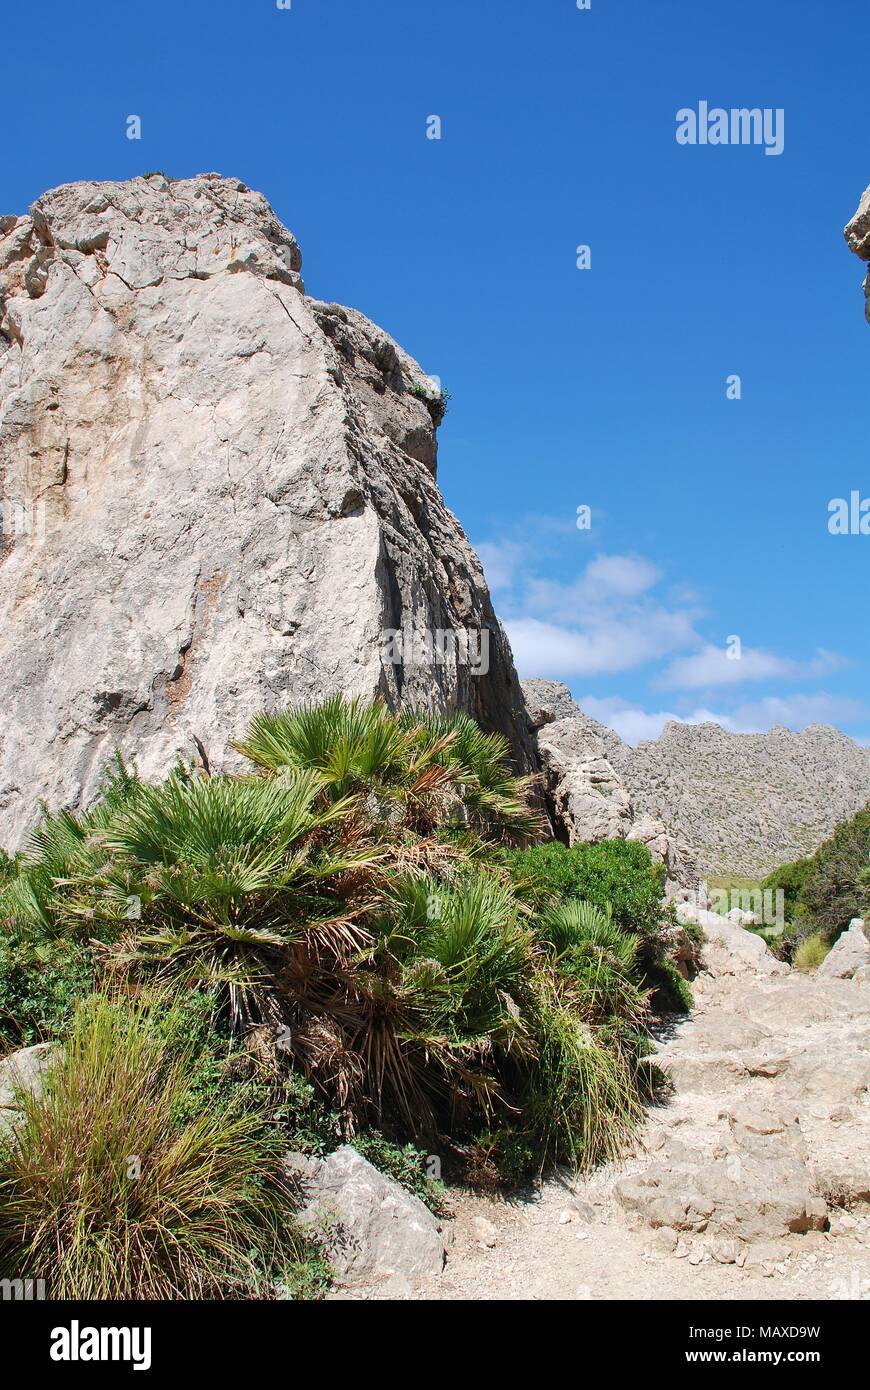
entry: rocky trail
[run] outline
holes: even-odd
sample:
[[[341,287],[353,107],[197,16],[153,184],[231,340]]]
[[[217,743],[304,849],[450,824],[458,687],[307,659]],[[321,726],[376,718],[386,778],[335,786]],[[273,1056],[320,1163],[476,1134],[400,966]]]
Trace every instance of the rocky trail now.
[[[455,1200],[445,1272],[414,1291],[394,1279],[372,1296],[442,1299],[870,1299],[870,985],[864,969],[856,979],[805,976],[774,960],[759,939],[712,914],[704,914],[707,933],[706,968],[694,983],[696,1009],[657,1041],[658,1059],[674,1086],[667,1102],[651,1108],[634,1153],[580,1181],[557,1175],[523,1200],[501,1201],[465,1193]]]

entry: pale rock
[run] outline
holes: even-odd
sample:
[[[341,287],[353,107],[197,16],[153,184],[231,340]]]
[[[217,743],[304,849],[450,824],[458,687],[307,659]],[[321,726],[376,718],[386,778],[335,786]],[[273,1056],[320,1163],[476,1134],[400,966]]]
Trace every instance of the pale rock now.
[[[841,934],[817,969],[816,974],[823,979],[849,979],[854,977],[857,972],[870,966],[870,944],[863,920],[855,918],[851,921],[848,929]]]
[[[870,261],[870,187],[863,194],[857,211],[846,227],[844,232],[847,243],[852,251],[864,261]],[[864,283],[866,317],[870,323],[870,270]]]
[[[473,1223],[478,1242],[482,1248],[491,1249],[495,1247],[497,1243],[498,1234],[496,1226],[485,1217],[476,1216]]]
[[[442,1273],[446,1250],[436,1220],[425,1204],[363,1158],[352,1146],[345,1145],[323,1160],[290,1153],[285,1160],[285,1169],[298,1188],[301,1204],[298,1216],[299,1225],[318,1236],[338,1277],[347,1285],[368,1285],[390,1280],[415,1282]]]
[[[11,1053],[0,1061],[0,1133],[10,1128],[19,1112],[17,1098],[22,1093],[28,1093],[37,1099],[41,1097],[47,1075],[58,1054],[57,1044],[41,1043]]]
[[[747,971],[771,975],[789,973],[789,967],[774,957],[763,938],[717,913],[696,908],[692,903],[678,903],[675,908],[680,921],[693,921],[702,927],[705,938],[703,957],[706,969],[715,976],[726,974],[741,974]]]
[[[517,771],[536,769],[509,647],[492,607],[480,563],[437,488],[433,382],[397,343],[360,313],[304,296],[299,246],[263,197],[238,180],[209,175],[64,185],[38,198],[28,217],[0,219],[0,498],[21,523],[18,535],[5,519],[0,547],[0,703],[15,723],[0,733],[0,841],[16,847],[33,822],[38,799],[73,808],[89,805],[116,746],[149,778],[194,755],[195,734],[218,770],[242,765],[232,746],[255,713],[341,692],[437,711],[460,708],[509,739]],[[390,650],[386,633],[406,628],[428,639],[415,650]],[[439,631],[449,634],[441,662],[430,646]],[[481,630],[489,637],[488,662],[476,660]]]
[[[638,811],[610,754],[620,743],[618,736],[584,715],[562,683],[546,680],[522,681],[529,726],[534,734],[554,823],[572,845],[614,839],[636,840],[646,845],[654,862],[665,864],[671,894],[693,882],[696,876],[660,819]]]

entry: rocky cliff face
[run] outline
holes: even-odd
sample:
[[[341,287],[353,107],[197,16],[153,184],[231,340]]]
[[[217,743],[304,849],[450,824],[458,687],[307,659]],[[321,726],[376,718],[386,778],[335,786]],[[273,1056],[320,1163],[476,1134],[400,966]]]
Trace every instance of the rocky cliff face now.
[[[845,229],[845,236],[850,249],[865,262],[870,262],[870,187],[863,194],[858,210]],[[865,312],[868,322],[870,322],[870,270],[864,282],[865,301]]]
[[[657,740],[626,750],[622,771],[639,805],[652,812],[653,808],[688,846],[705,874],[730,872],[752,878],[766,874],[779,865],[811,853],[842,822],[870,801],[870,752],[831,726],[811,726],[799,733],[778,726],[762,734],[734,734],[712,724],[690,726],[670,722]]]
[[[663,857],[676,856],[672,877],[684,882],[689,867],[707,877],[729,873],[754,878],[763,876],[777,866],[812,852],[837,826],[870,801],[870,752],[830,726],[812,726],[800,733],[777,727],[764,734],[733,734],[714,724],[692,725],[669,723],[659,738],[632,747],[582,712],[574,703],[567,688],[555,682],[523,682],[532,727],[537,729],[542,761],[550,779],[557,774],[557,796],[581,809],[578,826],[627,822],[627,838],[645,838],[650,822],[667,829]],[[579,795],[589,781],[598,798]],[[606,759],[607,773],[603,783],[600,761]],[[579,838],[604,838],[596,832]],[[569,740],[574,751],[566,757]]]
[[[176,182],[157,175],[124,183],[81,183],[57,188],[37,200],[28,217],[0,217],[0,632],[0,842],[19,843],[38,798],[73,807],[92,798],[104,763],[117,745],[149,776],[194,753],[194,734],[217,765],[232,765],[230,744],[254,712],[341,690],[434,709],[461,708],[510,738],[518,769],[534,763],[509,647],[493,612],[481,566],[436,486],[436,401],[432,383],[398,344],[359,313],[305,297],[298,244],[261,196],[237,181],[210,174]]]
[[[623,752],[627,747],[617,735],[584,714],[563,684],[548,680],[529,680],[522,683],[531,728],[535,737],[555,830],[571,844],[616,839],[640,841],[646,845],[653,859],[666,865],[668,892],[675,893],[698,882],[698,872],[685,845],[681,845],[658,813],[650,813],[633,794],[624,773]]]

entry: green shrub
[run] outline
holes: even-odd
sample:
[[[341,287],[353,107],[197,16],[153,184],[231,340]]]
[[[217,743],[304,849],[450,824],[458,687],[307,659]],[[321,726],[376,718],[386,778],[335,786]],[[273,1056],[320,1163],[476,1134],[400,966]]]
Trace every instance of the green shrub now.
[[[651,1006],[661,1011],[686,1011],[692,1006],[691,993],[670,960],[671,946],[666,928],[674,926],[673,910],[665,905],[663,898],[665,866],[653,863],[646,845],[621,839],[573,846],[552,842],[520,850],[504,850],[503,857],[513,874],[518,893],[528,902],[534,914],[546,914],[566,902],[581,900],[607,912],[615,926],[639,938],[636,960],[644,983],[652,989]]]
[[[525,1098],[526,1126],[535,1139],[535,1149],[541,1161],[566,1162],[581,1170],[618,1157],[643,1115],[639,1094],[629,1063],[618,1049],[609,1048],[584,1020],[572,980],[539,976],[534,982],[538,1043]]]
[[[661,959],[648,966],[646,974],[649,985],[655,996],[657,1008],[662,1012],[684,1014],[690,1012],[695,1004],[691,987],[672,960]]]
[[[446,414],[452,394],[443,387],[440,391],[428,389],[415,383],[408,387],[408,393],[424,402],[429,410],[433,423],[436,428],[441,424]]]
[[[504,1188],[513,1189],[534,1176],[537,1169],[536,1152],[529,1138],[507,1127],[494,1130],[484,1129],[466,1146],[464,1156],[464,1180],[472,1187],[484,1190]]]
[[[870,809],[865,809],[838,827],[830,838],[822,844],[812,857],[812,866],[801,892],[801,907],[830,945],[848,925],[851,919],[866,915],[870,899],[870,873],[867,868],[870,857]]]
[[[854,917],[865,917],[870,903],[870,806],[840,825],[812,856],[780,867],[764,880],[764,889],[783,889],[785,896],[785,911],[788,922],[779,952],[786,959],[792,958],[805,938],[819,932],[830,946]]]
[[[790,921],[798,914],[804,889],[813,867],[813,859],[805,858],[779,867],[767,876],[761,883],[762,892],[769,891],[774,894],[781,889],[783,893],[783,907],[785,918]]]
[[[530,902],[538,911],[569,898],[580,899],[609,911],[617,926],[651,939],[658,935],[663,916],[664,865],[654,866],[647,847],[638,842],[620,839],[592,844],[576,844],[570,848],[559,842],[551,842],[526,849],[506,851],[507,860]]]
[[[539,819],[526,803],[531,780],[513,777],[509,766],[507,741],[499,735],[484,733],[472,719],[459,711],[439,716],[408,711],[396,716],[382,704],[335,696],[331,700],[253,719],[247,738],[236,747],[266,774],[286,777],[290,771],[317,771],[323,778],[324,795],[333,801],[356,796],[358,813],[378,826],[381,837],[397,838],[403,830],[424,835],[456,821],[466,830],[472,825],[486,834],[524,836],[539,830]]]
[[[539,938],[553,947],[558,972],[575,982],[585,1021],[602,1024],[615,1017],[632,1027],[638,1027],[647,1022],[649,1013],[648,993],[641,988],[637,979],[640,938],[616,926],[609,911],[577,899],[570,898],[543,915],[535,925]]]
[[[9,856],[5,850],[0,849],[0,891],[13,879],[18,876],[18,856]]]
[[[794,953],[793,962],[795,968],[805,972],[815,970],[824,960],[830,949],[830,945],[822,934],[814,934],[806,937],[802,940]]]
[[[389,1141],[377,1130],[370,1130],[355,1137],[352,1143],[359,1153],[381,1171],[385,1173],[422,1201],[437,1217],[446,1213],[445,1189],[441,1181],[427,1174],[426,1167],[429,1157],[413,1144],[398,1145]]]
[[[528,805],[529,782],[511,776],[505,740],[484,733],[466,716],[391,715],[382,705],[337,699],[255,720],[242,747],[257,771],[242,777],[204,775],[181,766],[156,787],[117,764],[97,805],[85,815],[45,814],[28,851],[0,895],[6,935],[70,950],[98,938],[101,962],[130,973],[134,987],[155,978],[210,1014],[187,1022],[190,1036],[210,1035],[187,1061],[184,1117],[192,1124],[201,1107],[219,1113],[233,1076],[254,1088],[273,1128],[313,1151],[376,1128],[395,1149],[387,1161],[407,1173],[407,1160],[396,1157],[409,1138],[439,1152],[440,1135],[464,1144],[482,1130],[509,1130],[543,1162],[557,1157],[584,1164],[615,1154],[640,1115],[638,1063],[646,1013],[645,972],[666,956],[660,874],[642,845],[626,843],[511,853],[504,843],[538,824]],[[285,1029],[288,1052],[261,1067],[238,1043],[251,1024]]]
[[[16,934],[0,935],[0,1052],[27,1046],[60,1036],[68,1029],[76,1001],[92,993],[96,976],[96,968],[91,947],[75,940],[62,938],[34,941]]]
[[[186,1120],[179,1118],[189,1103],[191,1050],[168,1046],[149,1003],[97,996],[78,1007],[71,1035],[41,1097],[21,1096],[21,1116],[0,1147],[0,1276],[14,1278],[31,1271],[48,1280],[51,1298],[112,1299],[236,1297],[266,1294],[288,1264],[299,1264],[306,1246],[293,1228],[290,1198],[281,1173],[284,1139],[256,1109],[213,1104]]]

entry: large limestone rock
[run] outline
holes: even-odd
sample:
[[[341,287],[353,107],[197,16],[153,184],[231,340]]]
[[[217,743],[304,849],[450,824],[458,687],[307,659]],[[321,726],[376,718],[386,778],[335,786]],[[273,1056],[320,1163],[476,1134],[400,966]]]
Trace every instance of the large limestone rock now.
[[[857,211],[845,229],[845,236],[850,249],[865,262],[870,262],[870,187],[863,194]],[[865,313],[870,323],[870,270],[864,282],[865,301]]]
[[[675,843],[662,820],[638,810],[616,765],[620,760],[622,742],[616,734],[585,715],[574,702],[569,690],[558,681],[528,680],[521,684],[530,727],[534,734],[555,826],[571,844],[621,838],[646,843],[654,861],[664,863],[671,891],[686,887],[696,881],[696,874],[685,852]]]
[[[870,968],[870,940],[867,935],[865,923],[858,918],[852,920],[847,930],[842,933],[818,968],[817,975],[824,979],[852,979],[858,972]]]
[[[705,969],[712,975],[741,975],[750,972],[769,975],[788,973],[789,966],[774,957],[764,939],[737,922],[714,912],[701,908],[691,902],[679,902],[676,907],[678,919],[684,922],[695,922],[703,929],[705,940],[703,955]]]
[[[0,1134],[11,1127],[19,1110],[18,1097],[24,1093],[29,1093],[38,1099],[42,1093],[46,1077],[57,1054],[56,1044],[42,1043],[11,1053],[0,1061]]]
[[[365,1286],[389,1280],[412,1289],[416,1281],[442,1273],[446,1250],[438,1224],[426,1205],[363,1158],[352,1146],[345,1145],[323,1160],[292,1153],[286,1160],[287,1170],[298,1186],[302,1200],[299,1215],[299,1224],[315,1233],[326,1249],[334,1270],[344,1284]]]
[[[0,730],[0,841],[19,843],[38,798],[74,807],[92,798],[103,764],[117,744],[148,775],[160,773],[201,739],[215,765],[232,764],[230,744],[254,712],[342,690],[435,709],[461,707],[510,738],[518,768],[528,771],[533,762],[510,652],[491,605],[480,565],[436,487],[436,387],[401,347],[360,313],[305,297],[299,246],[262,197],[236,180],[209,174],[175,182],[158,175],[122,183],[79,183],[58,188],[37,199],[28,217],[0,217],[0,489],[4,510],[0,555],[0,703],[8,720]],[[390,643],[389,632],[414,629],[420,640]]]

